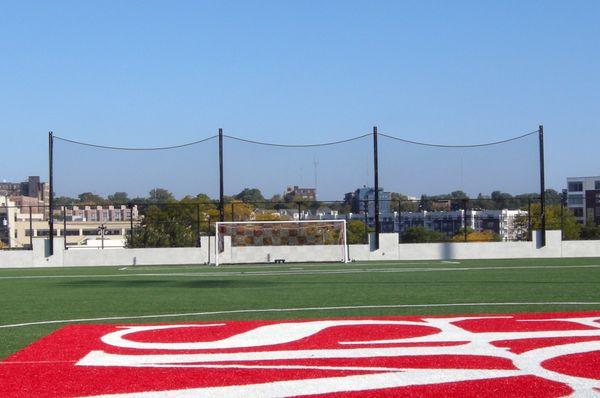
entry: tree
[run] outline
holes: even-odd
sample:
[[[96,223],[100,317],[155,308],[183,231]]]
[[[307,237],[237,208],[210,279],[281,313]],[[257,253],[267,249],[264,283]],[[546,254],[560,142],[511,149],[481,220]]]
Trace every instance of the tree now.
[[[108,201],[112,203],[113,204],[126,204],[129,202],[129,198],[127,193],[125,192],[115,192],[114,194],[110,195],[108,195]]]
[[[562,193],[560,193],[553,189],[547,189],[545,192],[545,198],[546,204],[551,205],[560,205],[562,200]]]
[[[463,191],[462,190],[458,190],[450,193],[450,199],[455,200],[457,200],[468,199],[468,195]]]
[[[591,221],[589,221],[582,227],[581,228],[581,239],[588,240],[600,240],[600,226],[597,225]]]
[[[501,241],[500,235],[490,230],[478,231],[474,231],[467,227],[467,242],[494,242]],[[452,239],[452,241],[457,242],[464,242],[464,229],[460,229],[457,233]]]
[[[575,240],[580,238],[581,231],[581,227],[577,222],[573,212],[567,208],[563,208],[563,237],[567,240]],[[561,205],[545,205],[546,221],[546,230],[561,230]],[[532,203],[531,208],[531,217],[532,230],[541,230],[540,203]],[[515,217],[514,228],[527,231],[529,217],[526,215]]]
[[[70,205],[78,202],[78,199],[70,197],[63,196],[59,196],[54,198],[54,205],[57,206]]]
[[[425,243],[440,242],[444,242],[448,241],[447,236],[443,233],[435,231],[430,230],[424,227],[412,227],[409,228],[401,234],[401,242],[406,243]]]
[[[127,235],[127,247],[184,247],[195,246],[196,242],[196,232],[193,227],[192,218],[189,211],[186,207],[176,206],[170,206],[163,208],[153,205],[146,209],[140,226],[133,229],[133,238]]]
[[[256,188],[246,188],[233,197],[240,201],[248,203],[254,203],[265,202],[265,199],[260,190]]]
[[[79,200],[78,200],[80,204],[96,205],[100,205],[104,204],[106,200],[102,197],[93,193],[89,192],[85,192],[78,195]]]
[[[169,191],[165,189],[161,188],[155,188],[149,191],[149,201],[155,203],[160,203],[171,202],[175,200],[173,194]]]
[[[354,219],[356,220],[350,220],[347,224],[347,238],[348,244],[364,244],[366,239],[365,234],[365,223],[362,221]],[[366,232],[372,232],[372,228],[368,228]]]
[[[421,211],[431,211],[432,209],[432,199],[428,196],[424,194],[420,198],[418,210]]]
[[[283,216],[276,212],[260,212],[262,213],[257,213],[255,216],[255,221],[286,221],[292,219],[288,216]]]
[[[252,205],[247,203],[244,203],[240,201],[233,201],[233,202],[225,204],[224,212],[224,216],[225,220],[243,221],[252,220],[254,213],[254,209]]]

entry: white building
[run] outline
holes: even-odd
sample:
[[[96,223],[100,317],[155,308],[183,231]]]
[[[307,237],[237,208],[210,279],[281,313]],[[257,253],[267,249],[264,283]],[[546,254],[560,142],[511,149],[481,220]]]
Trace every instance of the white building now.
[[[61,239],[70,247],[82,247],[96,244],[96,240],[106,246],[118,246],[123,247],[127,236],[131,233],[131,225],[139,226],[141,220],[136,205],[131,210],[125,206],[116,207],[112,206],[73,206],[66,209],[66,214],[61,210],[55,210],[54,235],[57,239]],[[30,212],[18,206],[11,200],[4,196],[0,196],[0,241],[9,248],[29,248],[34,237],[46,237],[50,235],[48,221],[43,207],[37,207],[38,212]],[[102,234],[99,226],[104,226]],[[98,240],[101,234],[103,239]]]
[[[403,232],[412,227],[423,227],[427,229],[443,233],[450,237],[456,235],[460,229],[464,228],[465,222],[467,227],[475,231],[484,231],[488,230],[497,233],[503,241],[511,241],[523,239],[527,234],[527,230],[521,230],[519,226],[515,223],[518,217],[527,217],[527,212],[523,210],[511,210],[507,209],[499,210],[467,210],[466,217],[463,209],[454,211],[437,211],[403,212],[396,216],[396,221],[395,232]]]

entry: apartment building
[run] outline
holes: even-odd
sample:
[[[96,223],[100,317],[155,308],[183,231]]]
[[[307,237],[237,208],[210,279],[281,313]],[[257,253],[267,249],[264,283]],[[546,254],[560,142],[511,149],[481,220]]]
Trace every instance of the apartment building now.
[[[584,224],[589,221],[594,223],[600,226],[600,176],[591,176],[587,177],[567,177],[567,207],[572,210],[578,222]]]
[[[55,219],[53,233],[55,237],[62,238],[66,245],[74,247],[93,246],[99,237],[108,240],[120,241],[121,247],[127,236],[131,231],[132,223],[134,228],[139,225],[140,221],[137,207],[129,208],[125,206],[116,207],[112,206],[74,206],[61,210],[53,211]],[[22,208],[10,199],[6,197],[0,197],[0,239],[4,245],[10,248],[29,248],[34,237],[48,237],[50,233],[47,217],[42,207],[39,211],[32,211],[33,207]]]

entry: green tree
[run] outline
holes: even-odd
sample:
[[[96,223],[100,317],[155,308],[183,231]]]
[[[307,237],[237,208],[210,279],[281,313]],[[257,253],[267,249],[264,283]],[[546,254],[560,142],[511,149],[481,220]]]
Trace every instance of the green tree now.
[[[125,192],[115,192],[114,194],[110,195],[108,195],[108,201],[113,204],[126,204],[129,202],[129,198],[127,193]]]
[[[467,242],[489,242],[500,241],[502,240],[500,235],[490,230],[479,231],[475,231],[470,228],[467,228]],[[464,229],[460,229],[457,233],[452,239],[452,241],[459,242],[464,242]]]
[[[440,232],[430,230],[424,227],[412,227],[409,228],[401,234],[401,242],[406,243],[425,243],[440,242],[444,242],[448,241],[448,237],[444,234]]]
[[[547,189],[545,192],[545,196],[546,204],[553,205],[560,205],[561,203],[562,198],[562,194],[553,189]]]
[[[127,247],[187,247],[196,245],[196,232],[192,225],[192,219],[186,207],[174,206],[160,207],[152,205],[145,209],[143,218],[140,226],[134,228],[133,237],[127,236]]]
[[[78,195],[78,201],[80,204],[97,205],[101,205],[105,203],[106,201],[103,197],[93,193],[89,192],[85,192]]]
[[[600,226],[596,225],[593,221],[588,221],[585,225],[581,227],[581,239],[588,240],[600,240]]]
[[[581,226],[577,222],[573,212],[567,208],[563,208],[563,237],[567,240],[575,240],[580,238],[581,232]],[[548,205],[545,207],[546,219],[546,230],[561,230],[561,205]],[[537,230],[541,229],[540,204],[534,202],[531,206],[531,216],[532,230]],[[514,227],[519,230],[527,231],[528,221],[528,216],[526,215],[515,217]]]
[[[260,190],[256,188],[245,188],[245,189],[236,195],[235,194],[235,199],[243,202],[250,203],[265,202],[265,199]]]
[[[362,244],[366,243],[365,240],[365,223],[362,221],[354,219],[356,220],[350,220],[347,224],[347,238],[348,244]],[[373,230],[372,228],[368,228],[367,232],[372,232]]]
[[[155,188],[149,191],[149,201],[155,203],[166,203],[174,201],[175,199],[172,193],[169,191],[165,189],[161,188]]]
[[[78,202],[79,200],[75,198],[63,196],[59,196],[54,198],[54,205],[57,206],[70,205]]]

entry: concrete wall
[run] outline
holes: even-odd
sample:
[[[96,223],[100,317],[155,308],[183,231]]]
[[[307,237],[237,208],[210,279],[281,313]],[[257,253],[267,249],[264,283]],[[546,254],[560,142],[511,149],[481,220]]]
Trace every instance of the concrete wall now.
[[[434,243],[412,244],[398,244],[397,234],[393,233],[380,234],[380,249],[374,250],[372,234],[368,245],[349,245],[349,259],[356,261],[391,260],[434,260],[459,259],[528,258],[593,257],[600,257],[600,241],[561,241],[560,231],[547,231],[545,248],[540,246],[541,234],[535,233],[531,242]],[[33,250],[13,251],[0,251],[0,268],[46,267],[156,265],[167,264],[202,264],[213,263],[215,258],[215,245],[214,238],[203,237],[199,248],[111,249],[72,249],[64,250],[62,241],[55,242],[54,256],[49,256],[48,240],[35,237]],[[272,261],[281,258],[289,262],[329,261],[341,261],[343,254],[339,246],[297,246],[231,247],[230,240],[226,238],[224,252],[219,255],[221,264],[228,263],[251,263]]]
[[[563,241],[562,244],[562,257],[600,257],[600,241]]]

